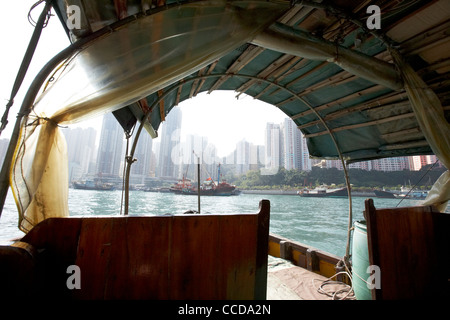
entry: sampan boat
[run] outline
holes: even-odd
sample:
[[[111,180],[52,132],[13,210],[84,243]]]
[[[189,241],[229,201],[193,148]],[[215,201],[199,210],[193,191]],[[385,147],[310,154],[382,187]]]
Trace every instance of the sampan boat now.
[[[86,1],[47,0],[42,2],[43,9],[17,79],[15,89],[19,86],[52,7],[72,43],[44,66],[30,86],[19,110],[0,176],[1,207],[9,189],[17,201],[20,228],[27,235],[14,245],[0,247],[0,265],[7,270],[0,275],[9,285],[0,289],[12,295],[33,295],[88,299],[126,298],[131,299],[249,299],[266,297],[267,253],[278,254],[316,272],[321,272],[320,254],[308,250],[301,252],[284,240],[275,245],[268,240],[269,204],[263,200],[260,214],[168,217],[128,217],[128,187],[125,183],[124,216],[104,218],[68,218],[67,199],[67,163],[65,142],[58,126],[74,123],[95,115],[113,112],[127,134],[136,125],[139,135],[146,132],[155,138],[160,124],[175,105],[204,91],[230,90],[270,103],[290,117],[306,137],[310,156],[324,159],[340,159],[343,164],[349,198],[348,236],[346,252],[336,266],[358,272],[349,246],[353,228],[351,188],[346,169],[347,163],[388,157],[435,154],[446,168],[450,166],[449,94],[450,82],[450,2],[446,0],[364,1],[207,0],[193,1],[102,0]],[[450,194],[450,174],[447,170],[436,182],[422,207],[406,210],[375,209],[369,201],[366,207],[368,256],[370,264],[381,272],[381,284],[371,288],[372,297],[379,299],[414,298],[449,293],[449,241],[441,226],[448,226],[448,214],[444,213]],[[68,267],[74,275],[79,271],[85,284],[81,289],[67,279]],[[133,160],[136,139],[130,152],[125,155],[127,179]],[[11,107],[17,90],[13,90],[7,110]],[[2,129],[6,125],[7,111],[2,121]]]

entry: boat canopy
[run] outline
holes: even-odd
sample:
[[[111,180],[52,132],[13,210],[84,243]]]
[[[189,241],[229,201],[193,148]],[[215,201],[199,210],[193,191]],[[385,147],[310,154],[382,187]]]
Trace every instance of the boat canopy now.
[[[351,162],[390,157],[435,154],[446,167],[450,169],[450,36],[450,2],[446,0],[429,1],[407,0],[401,2],[369,0],[295,1],[273,0],[229,1],[219,0],[203,1],[127,0],[68,1],[58,0],[53,2],[54,8],[72,44],[50,61],[33,83],[22,106],[23,119],[11,170],[11,186],[19,206],[22,230],[27,230],[45,217],[67,215],[67,190],[55,190],[68,183],[64,172],[65,142],[57,127],[112,111],[126,131],[138,122],[154,137],[168,113],[181,102],[204,92],[231,90],[238,96],[244,94],[273,105],[291,118],[306,137],[310,156],[324,159],[341,159]],[[426,202],[437,206],[443,211],[450,196],[450,175],[448,170],[436,183]]]

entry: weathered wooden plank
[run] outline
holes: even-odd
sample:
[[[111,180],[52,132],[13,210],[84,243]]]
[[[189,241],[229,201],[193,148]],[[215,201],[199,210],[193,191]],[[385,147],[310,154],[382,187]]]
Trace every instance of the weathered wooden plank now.
[[[171,225],[172,219],[164,217],[153,217],[150,220],[145,217],[133,217],[133,219],[128,219],[127,228],[127,244],[129,248],[128,257],[128,269],[130,286],[134,289],[125,299],[160,299],[164,300],[169,298],[168,274],[169,264],[169,247],[171,235]]]
[[[370,264],[380,267],[380,288],[372,291],[373,298],[386,300],[397,299],[435,298],[448,293],[448,276],[449,244],[448,229],[450,216],[438,212],[431,206],[423,206],[399,208],[375,209],[373,202],[370,198],[366,203],[366,211],[369,257]]]
[[[255,299],[266,299],[267,289],[267,274],[268,254],[267,256],[268,248],[269,236],[270,214],[270,200],[261,200],[259,206],[259,212],[257,216],[257,239],[256,243],[257,247],[256,260],[255,291],[254,295]]]
[[[78,244],[77,255],[75,263],[80,269],[81,273],[81,289],[73,292],[75,298],[82,299],[93,299],[100,300],[105,298],[105,284],[107,280],[112,261],[111,258],[113,219],[85,218],[82,222]]]
[[[217,246],[219,233],[218,220],[215,216],[192,216],[174,217],[172,227],[172,237],[170,247],[169,283],[170,293],[170,299],[210,299],[218,296],[216,292],[217,286],[215,274],[217,271]]]
[[[224,299],[250,299],[254,297],[254,289],[256,266],[256,254],[257,221],[255,215],[245,215],[239,216],[239,220],[236,222],[236,216],[222,216],[220,223],[220,231],[224,234],[229,234],[229,237],[221,237],[218,246],[218,250],[221,255],[217,258],[220,262],[218,267],[220,271],[223,291],[218,294]]]

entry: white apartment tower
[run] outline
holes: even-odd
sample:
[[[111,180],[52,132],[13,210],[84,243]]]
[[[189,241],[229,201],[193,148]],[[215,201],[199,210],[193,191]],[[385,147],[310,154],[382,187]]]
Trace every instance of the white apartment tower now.
[[[182,113],[179,107],[174,107],[166,117],[166,121],[161,124],[161,135],[160,133],[161,140],[159,154],[159,163],[157,171],[159,177],[177,177],[179,170],[178,170],[180,163],[175,163],[174,159],[179,159],[180,149],[180,131],[182,119]]]
[[[79,180],[85,175],[89,173],[91,165],[95,160],[94,156],[96,149],[95,143],[97,131],[93,128],[81,128],[66,128],[62,131],[65,137],[67,144],[68,161],[69,171],[69,181]]]
[[[266,169],[277,170],[282,165],[281,161],[282,141],[282,137],[280,125],[272,123],[267,123],[266,127],[265,136],[265,154],[266,152],[265,167]]]
[[[123,129],[112,113],[108,113],[104,115],[97,157],[97,168],[96,173],[104,177],[114,177],[120,175],[121,162],[124,160],[124,153],[122,152],[123,142],[125,137]]]
[[[150,135],[144,129],[141,133],[137,142],[136,149],[134,155],[134,157],[137,161],[132,164],[130,173],[132,184],[144,184],[146,177],[150,176],[151,169],[152,163],[152,149],[153,141]],[[134,141],[136,134],[137,130],[135,130],[133,137],[131,141]]]
[[[284,168],[287,170],[298,170],[302,169],[302,134],[293,120],[289,118],[285,118],[283,125],[284,147],[283,149],[284,153]]]

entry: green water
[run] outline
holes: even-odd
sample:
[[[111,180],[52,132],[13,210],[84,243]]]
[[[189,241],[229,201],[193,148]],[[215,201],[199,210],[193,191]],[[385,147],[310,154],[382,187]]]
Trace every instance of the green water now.
[[[201,213],[257,213],[260,199],[269,199],[271,204],[270,225],[270,232],[339,256],[345,255],[347,235],[349,204],[347,198],[308,198],[292,195],[266,195],[242,194],[238,196],[226,197],[201,197]],[[188,210],[197,210],[197,197],[167,193],[158,193],[138,191],[130,191],[130,216],[141,215],[181,214]],[[69,196],[69,211],[72,216],[91,215],[120,215],[121,191],[91,191],[70,189]],[[15,205],[10,193],[9,193],[0,222],[0,240],[7,240],[24,234],[17,230],[17,214]],[[363,219],[364,197],[353,197],[353,221]],[[401,200],[393,199],[380,199],[374,198],[375,207],[395,207]],[[419,204],[419,201],[405,200],[399,205],[408,206]]]

